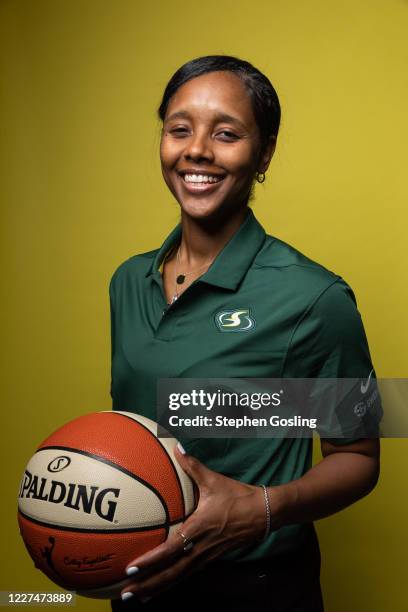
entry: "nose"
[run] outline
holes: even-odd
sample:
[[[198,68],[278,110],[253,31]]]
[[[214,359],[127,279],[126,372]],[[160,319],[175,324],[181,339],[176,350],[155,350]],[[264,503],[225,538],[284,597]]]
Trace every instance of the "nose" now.
[[[191,137],[187,140],[186,145],[184,152],[184,156],[186,160],[190,160],[199,161],[203,159],[211,161],[214,159],[214,155],[210,136],[203,131],[199,132],[197,131],[191,135]]]

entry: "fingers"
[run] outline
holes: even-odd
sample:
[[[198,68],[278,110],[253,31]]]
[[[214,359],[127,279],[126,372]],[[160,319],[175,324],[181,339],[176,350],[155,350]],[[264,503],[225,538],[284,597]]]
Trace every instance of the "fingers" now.
[[[182,549],[179,542],[172,538],[169,538],[168,540],[141,556],[132,561],[127,567],[126,570],[127,575],[133,575],[143,570],[143,571],[159,569],[163,564],[167,564],[180,556]]]
[[[159,571],[154,572],[154,574],[146,575],[142,569],[138,579],[131,585],[125,588],[122,594],[130,592],[140,598],[150,597],[159,593],[175,584],[194,571],[194,567],[189,560],[182,558],[170,566],[166,567]]]
[[[154,549],[155,555],[151,555],[150,560],[145,561],[145,556],[138,559],[138,570],[134,575],[137,581],[125,587],[121,594],[122,598],[130,598],[129,593],[140,598],[150,597],[170,587],[195,571],[194,545],[188,552],[183,552],[184,542],[180,535],[175,534],[174,541],[166,551]],[[133,566],[128,566],[127,571]]]
[[[217,544],[208,549],[197,548],[194,555],[186,554],[180,558],[172,565],[154,573],[154,575],[146,576],[143,569],[138,575],[138,581],[126,587],[122,592],[122,598],[125,593],[125,598],[136,597],[143,602],[156,596],[178,584],[188,577],[204,568],[211,560],[216,558],[226,548],[221,544]]]
[[[138,557],[129,563],[126,569],[127,575],[134,575],[140,571],[148,572],[157,571],[170,564],[190,551],[185,549],[189,543],[193,543],[193,545],[202,539],[202,529],[192,516],[168,537],[166,541],[153,549]]]
[[[182,468],[195,482],[200,488],[201,492],[210,486],[216,473],[211,470],[194,457],[186,453],[184,455],[179,449],[177,444],[174,450],[174,452],[176,459]]]
[[[188,520],[162,544],[135,560],[127,566],[127,573],[136,581],[125,586],[121,597],[129,598],[133,596],[140,598],[150,597],[170,587],[205,565],[206,556],[211,555],[216,545],[201,537],[194,520]],[[196,536],[191,535],[196,532]]]

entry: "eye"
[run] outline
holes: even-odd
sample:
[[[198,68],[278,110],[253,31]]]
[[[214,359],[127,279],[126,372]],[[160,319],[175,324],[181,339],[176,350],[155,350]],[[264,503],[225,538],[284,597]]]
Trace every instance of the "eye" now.
[[[187,128],[183,127],[177,127],[169,130],[171,134],[175,136],[176,137],[182,137],[188,133],[188,132]]]
[[[223,140],[231,141],[232,140],[237,140],[239,137],[235,134],[229,130],[223,130],[217,134],[220,135]]]

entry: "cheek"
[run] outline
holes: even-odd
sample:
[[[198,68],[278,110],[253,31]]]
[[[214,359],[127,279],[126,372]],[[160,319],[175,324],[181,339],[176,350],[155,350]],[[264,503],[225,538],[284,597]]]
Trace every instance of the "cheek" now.
[[[164,136],[160,143],[160,159],[163,167],[167,168],[171,166],[177,160],[178,156],[178,148],[174,146],[174,144],[170,145],[169,141]]]
[[[246,145],[239,145],[241,146],[232,147],[228,149],[224,149],[222,152],[222,157],[223,163],[219,164],[221,165],[224,163],[227,169],[238,177],[244,177],[255,172],[256,166],[256,152],[253,147]]]

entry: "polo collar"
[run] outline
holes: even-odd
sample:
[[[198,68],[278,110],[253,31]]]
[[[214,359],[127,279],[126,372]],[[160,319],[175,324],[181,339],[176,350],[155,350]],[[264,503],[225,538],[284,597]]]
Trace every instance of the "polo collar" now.
[[[252,209],[248,208],[247,215],[241,225],[229,240],[217,256],[208,269],[197,281],[203,282],[228,289],[235,290],[245,275],[265,240],[266,232],[254,215]],[[146,275],[159,274],[159,269],[167,252],[181,240],[182,227],[180,222],[171,232],[165,240],[152,261]]]

